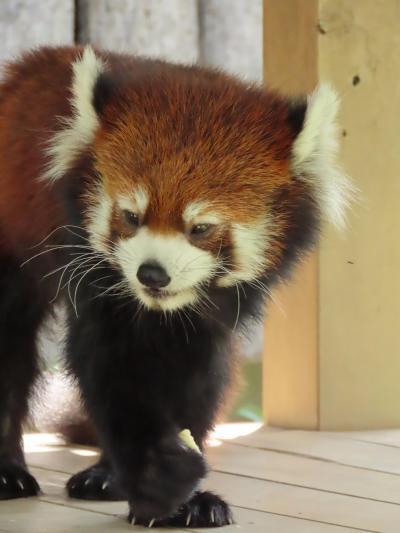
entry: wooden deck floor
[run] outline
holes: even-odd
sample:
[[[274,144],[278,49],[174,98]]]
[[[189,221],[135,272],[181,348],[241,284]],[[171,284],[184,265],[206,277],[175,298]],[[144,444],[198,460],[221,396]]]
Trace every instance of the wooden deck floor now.
[[[208,457],[214,469],[204,485],[224,495],[233,506],[237,524],[219,530],[228,532],[241,531],[245,533],[349,533],[354,531],[400,533],[400,430],[350,433],[320,433],[262,428],[254,433],[231,440],[214,440],[214,446],[209,448]],[[86,533],[149,531],[140,527],[133,527],[124,522],[127,506],[123,503],[105,503],[68,500],[63,493],[64,484],[70,474],[91,464],[95,459],[96,451],[85,448],[64,448],[50,438],[28,436],[27,441],[28,460],[32,471],[41,483],[44,494],[40,498],[0,502],[0,532],[17,533],[68,533],[78,531]],[[189,528],[181,531],[202,531]]]

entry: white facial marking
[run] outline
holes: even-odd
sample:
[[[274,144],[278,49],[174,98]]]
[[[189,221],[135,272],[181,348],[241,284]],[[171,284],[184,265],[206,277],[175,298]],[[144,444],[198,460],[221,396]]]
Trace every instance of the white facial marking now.
[[[183,234],[165,235],[158,234],[145,227],[141,227],[134,237],[119,241],[116,248],[115,256],[123,271],[131,287],[140,300],[149,308],[160,308],[164,310],[173,310],[195,302],[198,296],[195,287],[211,278],[216,268],[216,261],[211,253],[200,249],[190,244]],[[137,271],[142,264],[150,261],[156,261],[165,269],[171,279],[169,285],[164,289],[172,294],[159,300],[151,297],[137,278]]]
[[[341,170],[337,162],[338,140],[336,118],[339,106],[339,99],[336,93],[329,85],[323,84],[312,93],[309,98],[303,129],[298,136],[293,146],[292,159],[292,166],[295,173],[300,177],[311,184],[322,212],[330,222],[339,227],[343,227],[345,223],[345,212],[355,192],[351,183]]]
[[[89,238],[92,245],[95,249],[105,253],[109,252],[106,242],[109,238],[111,218],[113,206],[113,202],[105,190],[103,185],[99,185],[96,191],[96,197],[94,205],[89,210],[87,214],[88,218],[88,224]]]
[[[143,186],[138,186],[132,195],[120,195],[117,200],[119,207],[123,209],[129,210],[137,214],[144,215],[147,209],[149,201],[148,193],[146,191]]]
[[[192,224],[197,223],[195,224],[201,223],[218,224],[221,222],[221,218],[216,212],[212,212],[210,204],[204,201],[196,201],[188,204],[184,210],[182,218],[186,225]]]
[[[127,209],[125,210],[135,211],[136,209],[136,205],[132,198],[128,197],[124,195],[119,195],[117,199],[117,201],[118,207],[122,210]]]
[[[94,88],[99,75],[104,71],[105,67],[103,62],[95,53],[91,47],[87,45],[81,57],[72,64],[73,73],[71,91],[71,103],[73,114],[70,118],[61,117],[64,128],[53,136],[46,151],[50,160],[41,179],[45,180],[54,181],[62,177],[68,169],[76,156],[86,145],[92,141],[100,122],[92,102]]]
[[[147,191],[141,186],[139,186],[136,190],[134,194],[135,202],[139,213],[145,213],[147,209],[149,203],[149,199]]]
[[[222,287],[226,287],[231,286],[240,281],[250,281],[256,278],[263,273],[267,265],[266,250],[268,243],[268,231],[267,233],[268,222],[265,218],[255,223],[249,224],[233,224],[231,232],[234,247],[235,269],[218,280],[217,284]]]

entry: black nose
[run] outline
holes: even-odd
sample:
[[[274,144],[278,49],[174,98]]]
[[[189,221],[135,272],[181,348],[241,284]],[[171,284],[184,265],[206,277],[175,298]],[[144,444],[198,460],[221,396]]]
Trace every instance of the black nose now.
[[[139,268],[137,272],[137,277],[140,282],[144,285],[150,288],[161,288],[165,287],[170,283],[171,279],[165,270],[162,266],[155,262],[149,262],[147,263],[143,263]]]

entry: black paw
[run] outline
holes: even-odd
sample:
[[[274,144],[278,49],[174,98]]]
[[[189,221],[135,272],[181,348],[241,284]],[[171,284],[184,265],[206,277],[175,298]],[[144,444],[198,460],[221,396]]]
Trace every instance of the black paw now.
[[[141,470],[137,471],[130,481],[130,486],[126,485],[126,492],[129,496],[129,503],[132,514],[142,519],[141,523],[149,524],[154,517],[168,517],[184,502],[189,500],[195,492],[201,479],[205,476],[207,468],[204,459],[199,453],[185,448],[181,445],[165,447],[161,450],[149,450],[150,462],[143,464]]]
[[[130,513],[128,519],[131,524],[143,525],[149,527],[173,527],[182,528],[186,527],[205,528],[220,527],[233,524],[234,523],[232,514],[228,504],[218,496],[210,492],[197,492],[188,502],[181,506],[177,513],[168,518],[162,519],[142,520],[134,516],[133,512]]]
[[[26,469],[18,464],[9,462],[11,463],[0,464],[0,500],[12,499],[26,497],[35,496],[40,493],[40,488],[34,477],[28,473]]]
[[[95,500],[116,501],[126,499],[117,485],[115,478],[109,467],[99,464],[96,465],[76,474],[69,479],[66,486],[69,497],[74,498],[88,500]]]

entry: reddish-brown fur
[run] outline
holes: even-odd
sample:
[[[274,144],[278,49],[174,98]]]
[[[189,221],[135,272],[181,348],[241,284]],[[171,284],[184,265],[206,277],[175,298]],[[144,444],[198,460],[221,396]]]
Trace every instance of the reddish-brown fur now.
[[[152,198],[145,218],[148,226],[161,232],[182,231],[182,211],[187,203],[200,199],[207,201],[230,221],[250,222],[265,214],[273,201],[275,191],[285,184],[288,188],[287,197],[280,207],[281,214],[275,221],[275,231],[278,235],[286,229],[285,204],[290,211],[290,200],[304,185],[294,184],[290,175],[290,151],[295,134],[288,123],[288,103],[273,93],[256,88],[243,91],[243,85],[217,72],[207,72],[200,69],[185,70],[155,62],[151,67],[130,57],[101,54],[112,71],[124,64],[126,69],[148,72],[152,77],[150,87],[143,75],[139,81],[124,85],[123,76],[115,98],[104,108],[103,125],[95,138],[96,169],[103,177],[111,197],[115,198],[118,193],[132,190],[132,185],[142,183]],[[44,150],[55,131],[63,127],[58,118],[72,115],[70,105],[71,65],[80,51],[74,48],[43,49],[27,55],[8,68],[6,80],[1,87],[0,112],[0,170],[2,185],[0,200],[0,247],[23,256],[26,248],[38,242],[64,221],[52,187],[38,180],[47,162]],[[212,247],[220,245],[220,234]],[[274,252],[279,254],[279,238]],[[32,96],[40,105],[32,103]]]
[[[62,217],[52,190],[37,179],[43,171],[45,163],[44,149],[51,136],[60,126],[58,116],[70,115],[69,90],[71,82],[71,64],[77,52],[72,49],[60,49],[56,54],[52,51],[44,49],[24,56],[19,63],[10,64],[6,72],[5,82],[0,86],[0,169],[1,183],[0,206],[0,249],[9,248],[15,253],[23,254],[24,249],[38,242],[62,222]]]

